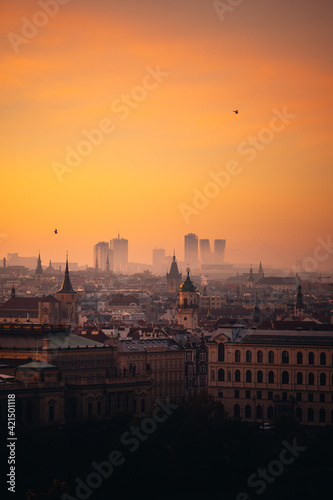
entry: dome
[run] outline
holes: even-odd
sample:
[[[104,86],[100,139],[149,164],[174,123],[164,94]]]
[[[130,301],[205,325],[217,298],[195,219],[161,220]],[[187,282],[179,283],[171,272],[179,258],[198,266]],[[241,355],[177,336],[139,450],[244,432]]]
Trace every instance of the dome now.
[[[190,269],[188,267],[187,269],[187,277],[180,287],[180,291],[183,292],[195,292],[196,290],[196,288],[191,280],[189,276]]]

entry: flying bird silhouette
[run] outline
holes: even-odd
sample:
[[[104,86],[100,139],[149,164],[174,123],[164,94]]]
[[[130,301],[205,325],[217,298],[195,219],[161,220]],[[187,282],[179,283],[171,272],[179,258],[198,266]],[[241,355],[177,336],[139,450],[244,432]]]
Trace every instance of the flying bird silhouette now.
[[[55,228],[54,233],[57,234],[57,229],[56,230]]]
[[[236,114],[238,114],[238,110],[239,109],[232,111]]]

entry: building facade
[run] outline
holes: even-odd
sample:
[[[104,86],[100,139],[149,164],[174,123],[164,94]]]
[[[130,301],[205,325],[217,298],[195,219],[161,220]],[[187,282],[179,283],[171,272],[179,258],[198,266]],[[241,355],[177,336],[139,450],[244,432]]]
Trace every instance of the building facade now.
[[[217,335],[215,339],[208,343],[209,374],[208,383],[208,391],[221,401],[229,415],[256,423],[270,422],[284,414],[291,414],[302,424],[311,426],[333,423],[333,332],[251,330],[240,329],[226,330]]]

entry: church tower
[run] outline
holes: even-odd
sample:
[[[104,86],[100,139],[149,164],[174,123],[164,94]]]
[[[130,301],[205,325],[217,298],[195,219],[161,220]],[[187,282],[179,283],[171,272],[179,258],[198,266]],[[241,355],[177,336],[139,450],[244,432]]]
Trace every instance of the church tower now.
[[[68,264],[68,253],[66,256],[66,267],[65,274],[62,285],[60,289],[56,295],[57,300],[61,302],[62,318],[66,319],[72,324],[77,325],[77,294],[72,287],[69,275]]]
[[[187,277],[180,287],[179,292],[178,317],[178,324],[182,326],[187,329],[196,329],[198,326],[198,294],[194,285],[189,276],[190,272],[190,268],[187,268]]]
[[[39,251],[39,255],[37,261],[37,265],[35,273],[37,279],[38,281],[43,273],[43,271],[41,263],[40,253]]]
[[[170,294],[175,295],[178,293],[181,282],[182,277],[182,273],[179,273],[178,266],[176,262],[175,253],[174,253],[172,262],[169,273],[166,273],[167,285],[167,293]]]
[[[303,318],[304,314],[304,310],[303,295],[301,289],[301,285],[298,286],[297,300],[296,298],[295,309],[295,317],[299,318]]]

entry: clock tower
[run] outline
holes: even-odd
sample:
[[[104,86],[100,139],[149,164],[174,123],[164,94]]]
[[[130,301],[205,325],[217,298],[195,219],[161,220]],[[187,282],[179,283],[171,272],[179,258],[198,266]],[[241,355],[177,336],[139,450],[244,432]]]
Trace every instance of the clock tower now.
[[[198,326],[198,294],[194,285],[190,278],[190,270],[191,269],[187,268],[187,277],[180,287],[179,292],[178,317],[178,324],[182,326],[187,329],[196,329]]]

